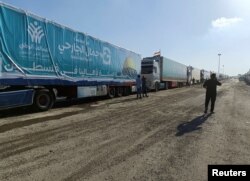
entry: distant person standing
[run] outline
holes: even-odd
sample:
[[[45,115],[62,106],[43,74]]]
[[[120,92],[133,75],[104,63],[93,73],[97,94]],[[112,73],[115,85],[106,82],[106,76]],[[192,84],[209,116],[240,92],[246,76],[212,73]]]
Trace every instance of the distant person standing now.
[[[206,88],[206,94],[205,105],[205,109],[204,113],[207,113],[208,108],[208,104],[209,104],[211,98],[211,107],[210,111],[212,114],[214,110],[215,100],[216,102],[217,89],[217,85],[220,86],[221,86],[221,84],[216,78],[216,74],[214,73],[212,73],[210,79],[205,81],[205,83],[203,85],[204,88]]]
[[[143,75],[142,80],[142,93],[143,97],[146,96],[144,97],[148,97],[147,92],[146,79]]]
[[[192,83],[194,86],[195,82],[195,78],[192,79]]]
[[[136,83],[137,93],[137,99],[139,98],[143,98],[141,96],[142,82],[139,74],[136,79]]]

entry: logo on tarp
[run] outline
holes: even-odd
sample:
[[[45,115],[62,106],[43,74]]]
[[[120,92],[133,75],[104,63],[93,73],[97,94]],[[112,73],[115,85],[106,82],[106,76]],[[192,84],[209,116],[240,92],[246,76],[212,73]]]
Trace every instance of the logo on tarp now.
[[[107,47],[103,47],[103,55],[102,53],[103,62],[104,64],[109,65],[111,64],[111,52],[109,48]]]
[[[28,26],[28,32],[31,38],[32,42],[37,43],[39,43],[40,45],[41,41],[42,37],[43,39],[44,33],[41,26],[38,26],[38,24],[35,20],[34,24],[32,23],[31,22]]]

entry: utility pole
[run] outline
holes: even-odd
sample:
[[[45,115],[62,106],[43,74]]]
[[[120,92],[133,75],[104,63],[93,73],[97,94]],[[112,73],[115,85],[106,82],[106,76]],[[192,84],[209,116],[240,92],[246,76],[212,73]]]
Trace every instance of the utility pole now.
[[[220,53],[218,54],[219,58],[218,71],[218,79],[220,75],[220,56],[223,54]]]

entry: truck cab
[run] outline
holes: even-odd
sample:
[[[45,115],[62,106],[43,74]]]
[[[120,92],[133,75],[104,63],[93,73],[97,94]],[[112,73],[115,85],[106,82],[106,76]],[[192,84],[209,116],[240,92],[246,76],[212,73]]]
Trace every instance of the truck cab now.
[[[160,59],[157,57],[148,57],[143,59],[141,63],[141,75],[145,77],[146,78],[146,82],[147,88],[151,90],[153,89],[158,90],[160,87],[160,81],[161,83],[160,76]]]

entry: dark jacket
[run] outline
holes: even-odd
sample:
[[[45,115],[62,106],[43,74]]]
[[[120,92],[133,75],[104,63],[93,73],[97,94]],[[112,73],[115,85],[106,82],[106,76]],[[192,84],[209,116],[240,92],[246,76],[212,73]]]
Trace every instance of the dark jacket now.
[[[209,79],[208,81],[207,79],[203,85],[204,88],[206,88],[206,94],[215,95],[216,95],[217,91],[217,85],[219,86],[222,84],[216,79]]]

